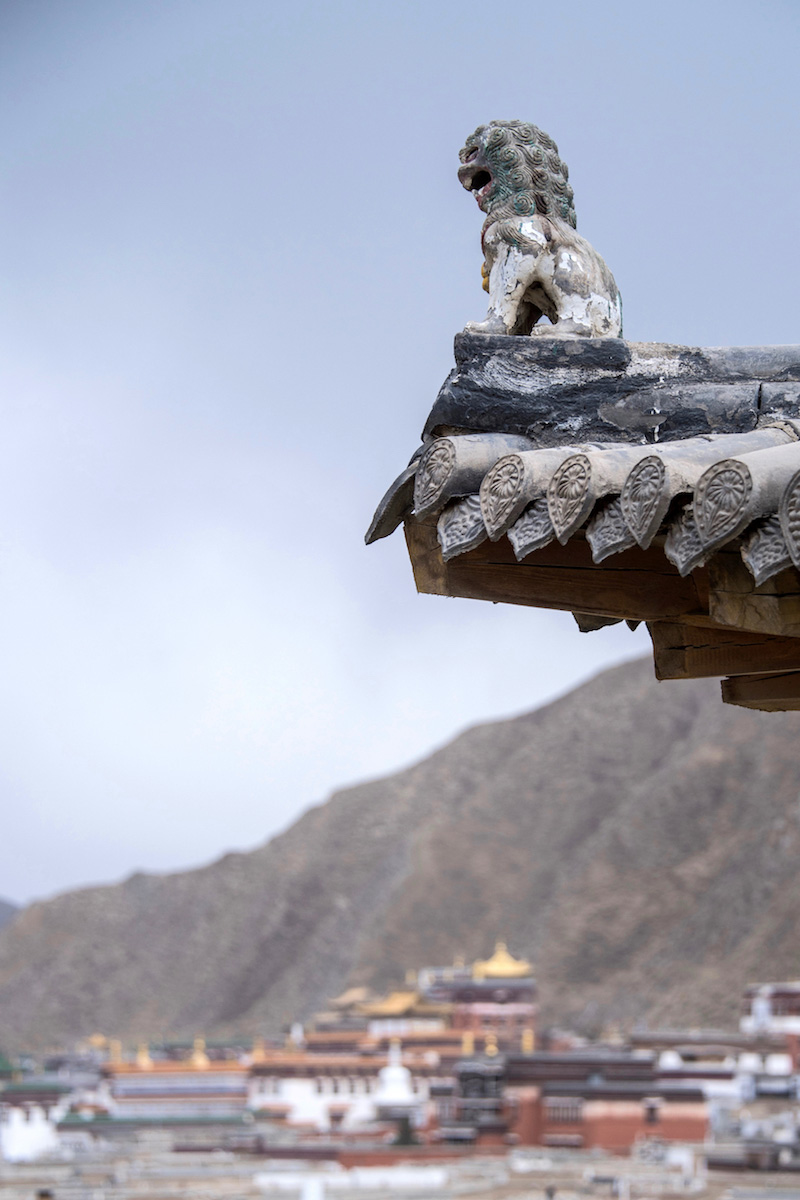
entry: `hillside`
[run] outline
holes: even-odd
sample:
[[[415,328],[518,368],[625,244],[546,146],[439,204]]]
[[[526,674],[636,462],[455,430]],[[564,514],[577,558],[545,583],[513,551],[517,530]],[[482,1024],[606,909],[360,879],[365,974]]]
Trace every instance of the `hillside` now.
[[[0,927],[6,924],[19,911],[18,906],[6,900],[0,899]]]
[[[607,1021],[732,1023],[746,980],[800,975],[800,768],[796,715],[753,713],[721,705],[718,681],[655,684],[650,663],[634,662],[604,673],[553,704],[520,717],[471,729],[419,764],[396,774],[340,792],[299,819],[287,832],[248,854],[230,854],[204,869],[165,876],[137,875],[118,885],[77,891],[29,907],[0,931],[0,1045],[49,1045],[98,1030],[130,1039],[172,1033],[275,1030],[292,1015],[306,1016],[349,982],[388,983],[411,966],[487,954],[497,936],[537,963],[545,1019],[593,1028]]]

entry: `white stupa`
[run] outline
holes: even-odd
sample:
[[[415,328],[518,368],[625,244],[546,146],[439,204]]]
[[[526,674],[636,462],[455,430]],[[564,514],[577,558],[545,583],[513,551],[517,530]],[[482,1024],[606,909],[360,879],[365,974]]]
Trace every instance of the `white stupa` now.
[[[387,1065],[380,1070],[378,1086],[375,1094],[374,1101],[377,1114],[380,1119],[396,1119],[403,1116],[410,1116],[419,1105],[419,1098],[414,1094],[411,1072],[402,1063],[401,1045],[399,1039],[391,1039]]]

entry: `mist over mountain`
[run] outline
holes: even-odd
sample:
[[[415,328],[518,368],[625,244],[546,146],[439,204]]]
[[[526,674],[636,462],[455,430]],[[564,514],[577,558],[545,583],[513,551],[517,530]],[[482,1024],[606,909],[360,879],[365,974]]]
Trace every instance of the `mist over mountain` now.
[[[339,792],[253,852],[228,854],[205,868],[163,876],[138,874],[117,885],[84,889],[31,905],[0,930],[0,1044],[7,1048],[53,1045],[98,1031],[130,1040],[167,1035],[274,1032],[292,1017],[305,1018],[348,983],[391,984],[412,967],[487,954],[498,936],[537,965],[544,1021],[593,1030],[609,1022],[735,1024],[741,990],[748,980],[800,975],[800,764],[797,715],[753,712],[721,705],[718,680],[656,684],[650,662],[640,661],[607,671],[554,703],[514,719],[479,725],[407,770]]]

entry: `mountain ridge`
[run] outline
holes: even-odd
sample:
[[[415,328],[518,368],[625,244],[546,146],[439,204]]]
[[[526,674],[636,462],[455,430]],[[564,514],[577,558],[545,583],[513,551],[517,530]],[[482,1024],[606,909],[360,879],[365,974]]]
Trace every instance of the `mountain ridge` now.
[[[608,1022],[728,1023],[735,1022],[741,988],[751,977],[775,978],[797,970],[799,944],[794,917],[800,898],[800,779],[794,714],[760,714],[721,705],[717,680],[656,684],[649,663],[639,660],[610,670],[533,712],[472,727],[409,768],[336,792],[264,845],[185,872],[154,876],[138,873],[119,884],[80,889],[31,905],[0,931],[0,1043],[10,1048],[61,1043],[98,1031],[130,1040],[203,1033],[275,1033],[293,1017],[305,1018],[349,982],[385,986],[402,979],[408,967],[485,955],[497,936],[537,963],[544,1020],[593,1030]]]

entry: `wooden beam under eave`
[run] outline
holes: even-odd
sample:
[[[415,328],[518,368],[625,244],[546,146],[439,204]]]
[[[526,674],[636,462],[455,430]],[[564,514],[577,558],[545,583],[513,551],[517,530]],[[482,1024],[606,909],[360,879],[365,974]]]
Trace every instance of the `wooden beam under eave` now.
[[[592,561],[590,548],[582,536],[575,536],[565,547],[555,542],[518,562],[506,537],[496,542],[486,541],[476,548],[445,563],[438,544],[435,522],[406,521],[406,537],[417,589],[421,592],[585,613],[631,620],[655,621],[691,615],[707,619],[707,574],[703,568],[683,579],[658,548],[629,550],[597,564]]]
[[[741,675],[800,670],[800,638],[784,638],[710,625],[701,627],[684,621],[661,621],[647,623],[652,640],[656,676],[659,680]]]
[[[721,683],[722,697],[724,703],[765,711],[800,711],[800,670],[779,674],[752,674],[723,679]]]
[[[757,588],[738,551],[726,551],[713,555],[708,565],[709,591],[709,614],[717,625],[780,637],[800,637],[800,575],[793,567],[783,571]]]

